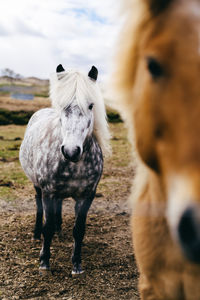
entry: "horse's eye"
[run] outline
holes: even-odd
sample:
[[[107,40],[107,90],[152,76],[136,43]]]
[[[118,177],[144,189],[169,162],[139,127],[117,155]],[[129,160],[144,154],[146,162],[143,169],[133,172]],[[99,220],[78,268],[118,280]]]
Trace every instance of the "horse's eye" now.
[[[147,60],[147,67],[150,73],[153,78],[153,79],[157,79],[163,75],[164,73],[164,71],[162,65],[155,59],[151,57],[148,57]]]
[[[94,105],[95,104],[91,103],[88,108],[90,109],[88,110],[92,110]]]

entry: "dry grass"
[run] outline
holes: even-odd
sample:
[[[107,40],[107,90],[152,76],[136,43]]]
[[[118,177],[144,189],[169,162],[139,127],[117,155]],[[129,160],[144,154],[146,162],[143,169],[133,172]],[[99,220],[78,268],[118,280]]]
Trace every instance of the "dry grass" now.
[[[23,110],[24,111],[36,111],[42,108],[51,106],[50,105],[50,101],[49,98],[39,97],[35,97],[34,100],[16,100],[9,97],[11,96],[0,96],[0,108],[1,108],[14,111],[19,111]]]

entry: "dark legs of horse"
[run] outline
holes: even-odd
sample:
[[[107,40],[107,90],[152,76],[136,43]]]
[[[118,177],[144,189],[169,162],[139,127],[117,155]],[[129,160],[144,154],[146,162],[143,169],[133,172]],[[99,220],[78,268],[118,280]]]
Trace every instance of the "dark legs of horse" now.
[[[62,227],[61,229],[62,221],[62,200],[58,199],[60,200],[57,200],[56,207],[55,224],[55,231],[59,234],[61,234]]]
[[[88,211],[91,205],[93,199],[91,200],[78,200],[76,201],[75,210],[75,224],[73,230],[74,243],[74,247],[72,256],[72,260],[73,266],[72,275],[74,275],[83,273],[81,266],[81,252],[82,242],[84,237],[85,231],[85,225]]]
[[[55,217],[56,205],[55,198],[50,196],[50,195],[43,193],[42,198],[43,207],[45,220],[44,223],[42,230],[43,238],[43,245],[40,254],[40,269],[45,270],[49,270],[50,268],[49,260],[50,258],[50,247],[51,243],[55,230]]]
[[[42,228],[43,218],[43,214],[42,197],[42,193],[40,188],[36,187],[35,188],[36,194],[35,196],[37,209],[36,216],[36,221],[34,231],[34,239],[39,239],[41,238]]]

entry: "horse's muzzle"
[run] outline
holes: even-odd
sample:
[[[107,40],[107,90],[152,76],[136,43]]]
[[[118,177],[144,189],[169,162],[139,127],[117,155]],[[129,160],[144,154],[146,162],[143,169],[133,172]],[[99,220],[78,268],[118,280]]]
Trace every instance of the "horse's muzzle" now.
[[[178,235],[181,246],[182,249],[185,255],[190,261],[195,263],[200,264],[200,219],[198,216],[197,212],[200,208],[198,207],[190,207],[185,210],[180,220],[178,227]]]
[[[80,160],[81,156],[81,148],[78,146],[72,151],[71,152],[66,150],[64,146],[61,146],[61,151],[65,159],[73,162],[78,162]]]

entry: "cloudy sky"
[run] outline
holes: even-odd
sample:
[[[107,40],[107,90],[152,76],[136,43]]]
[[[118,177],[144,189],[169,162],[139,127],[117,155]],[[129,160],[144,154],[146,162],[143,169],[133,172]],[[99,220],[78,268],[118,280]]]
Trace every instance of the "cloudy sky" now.
[[[49,74],[53,72],[58,64],[62,63],[65,68],[70,67],[79,68],[86,72],[94,63],[98,68],[102,79],[106,78],[107,74],[110,69],[113,53],[114,46],[119,29],[119,22],[117,16],[119,8],[116,4],[120,1],[112,0],[5,0],[1,0],[0,11],[0,69],[9,68],[25,76],[37,76],[41,78],[48,78]]]

